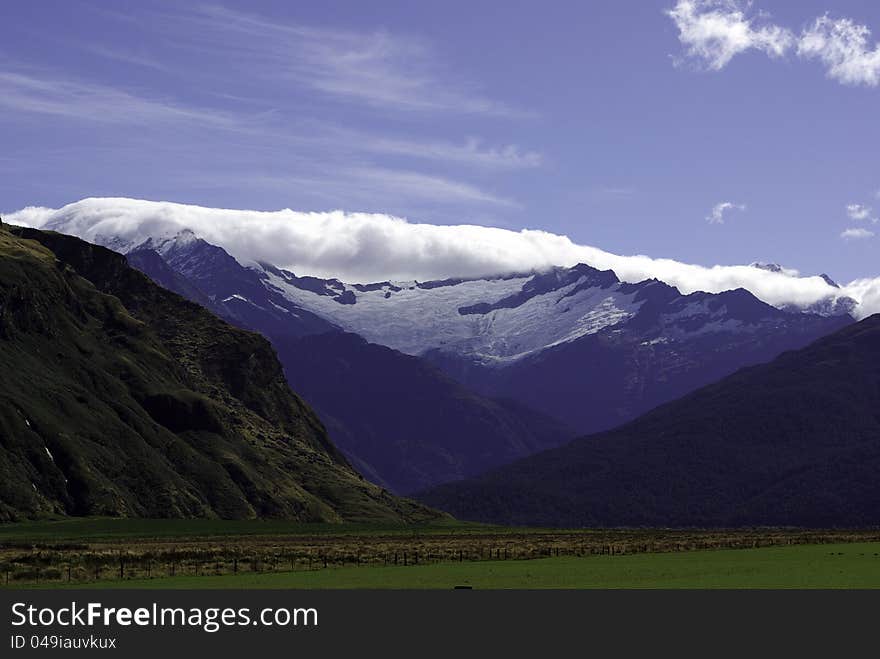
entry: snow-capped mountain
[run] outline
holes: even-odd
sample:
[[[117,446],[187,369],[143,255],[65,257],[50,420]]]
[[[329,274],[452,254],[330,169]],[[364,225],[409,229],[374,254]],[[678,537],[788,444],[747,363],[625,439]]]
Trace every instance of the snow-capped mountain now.
[[[324,282],[296,277],[285,271],[262,265],[267,284],[301,307],[369,340],[414,355],[440,349],[472,357],[486,364],[511,362],[554,345],[570,341],[624,321],[636,313],[640,305],[610,271],[601,272],[584,265],[537,274],[515,274],[496,278],[426,282],[385,282],[366,285],[350,285],[334,280]]]
[[[426,361],[367,341],[300,307],[269,283],[264,268],[245,268],[221,248],[187,234],[140,242],[127,253],[128,262],[162,285],[246,329],[258,331],[271,340],[286,372],[289,385],[317,410],[332,439],[363,475],[398,494],[410,492],[441,482],[460,479],[573,439],[574,430],[517,402],[485,398],[454,381]],[[297,278],[299,284],[319,292],[335,291],[333,281]]]
[[[800,347],[851,322],[854,302],[827,280],[817,277],[824,289],[839,292],[772,307],[744,289],[687,293],[656,279],[622,281],[615,272],[582,264],[494,276],[426,281],[395,281],[356,283],[300,275],[265,262],[239,263],[223,249],[182,228],[179,221],[168,221],[116,222],[112,203],[97,216],[63,209],[52,215],[45,228],[73,232],[125,253],[152,251],[209,298],[222,316],[271,337],[301,336],[343,329],[373,342],[428,360],[462,383],[486,396],[513,398],[584,432],[610,427],[745,366],[771,359],[781,352]],[[808,280],[777,264],[755,264],[745,270],[760,270],[784,286],[803,287]],[[166,208],[173,216],[180,208]]]
[[[623,282],[634,283],[657,277],[686,293],[703,291],[717,293],[743,287],[768,304],[801,309],[843,297],[856,299],[855,316],[861,319],[879,310],[880,278],[855,280],[837,287],[820,276],[806,276],[772,263],[763,268],[740,265],[706,266],[650,256],[614,254],[593,246],[574,243],[568,237],[534,229],[517,231],[473,225],[440,226],[418,223],[381,214],[333,212],[257,211],[211,208],[175,203],[122,198],[85,198],[58,208],[28,207],[7,215],[8,222],[74,235],[125,252],[149,239],[168,239],[187,229],[229,252],[242,263],[266,261],[297,272],[337,278],[346,282],[365,282],[397,279],[426,281],[451,277],[482,277],[491,273],[546,271],[553,267],[586,263],[600,270],[612,270]]]
[[[464,383],[484,393],[523,401],[585,433],[615,427],[656,406],[682,396],[699,387],[715,381],[743,367],[768,361],[788,350],[799,348],[854,321],[851,317],[787,312],[763,303],[743,288],[718,294],[700,293],[682,295],[677,289],[655,279],[635,284],[619,284],[613,287],[618,294],[627,296],[631,315],[578,338],[553,345],[508,364],[487,368],[485,364],[449,350],[433,350],[424,356]]]
[[[796,322],[797,312],[785,313],[763,303],[741,288],[738,295],[695,293],[686,296],[654,279],[636,284],[621,283],[613,271],[599,271],[585,264],[538,273],[518,274],[482,279],[457,279],[429,282],[384,282],[365,285],[300,277],[265,264],[258,264],[266,284],[300,307],[368,339],[416,356],[442,351],[488,366],[503,366],[554,347],[605,331],[646,324],[646,317],[655,331],[645,340],[675,343],[706,335],[761,334]],[[839,304],[834,307],[812,315],[844,316],[849,310]]]
[[[729,293],[682,295],[674,288],[653,280],[635,284],[621,283],[613,271],[600,271],[585,264],[538,273],[519,273],[482,278],[352,284],[333,279],[302,277],[267,263],[255,263],[244,269],[225,251],[202,240],[188,230],[173,236],[148,239],[130,247],[107,241],[118,249],[128,248],[132,253],[153,249],[175,270],[228,309],[228,315],[270,315],[274,323],[300,325],[304,316],[313,319],[314,328],[297,334],[308,334],[336,327],[410,355],[451,355],[482,366],[502,367],[548,349],[605,331],[631,326],[634,322],[655,330],[645,341],[681,343],[703,336],[759,335],[772,331],[774,327],[793,323],[798,310],[788,314],[766,305],[743,290],[743,308],[731,309]],[[848,310],[838,298],[834,306],[815,311],[821,315],[844,315]],[[270,335],[279,331],[251,321],[247,323]]]
[[[544,273],[517,273],[487,278],[455,279],[427,282],[407,281],[358,284],[298,275],[263,262],[243,267],[224,250],[197,237],[192,231],[186,230],[175,234],[125,241],[114,236],[98,235],[98,243],[129,255],[153,251],[176,272],[192,281],[217,304],[227,307],[225,315],[255,313],[286,314],[296,325],[304,312],[327,322],[327,329],[334,326],[413,356],[436,350],[447,350],[488,363],[507,363],[557,344],[572,340],[626,320],[637,311],[641,303],[633,303],[634,292],[622,292],[622,285],[612,271],[601,272],[585,265],[553,269]]]
[[[133,244],[124,244],[112,239],[104,241],[106,246],[126,253],[130,263],[148,274],[158,283],[208,308],[216,314],[239,326],[260,332],[271,339],[275,336],[302,336],[340,329],[336,325],[298,306],[280,292],[265,284],[266,277],[257,269],[243,267],[222,248],[208,243],[188,230],[173,236],[149,239]],[[174,273],[175,277],[169,276],[166,270]]]
[[[233,321],[276,339],[340,330],[360,335],[368,341],[427,360],[484,397],[514,399],[583,432],[605,429],[748,365],[766,361],[786,350],[798,348],[853,321],[839,308],[823,310],[833,315],[779,309],[762,302],[744,289],[723,292],[682,294],[678,289],[655,279],[634,283],[621,282],[612,270],[601,271],[584,264],[542,272],[516,273],[496,277],[356,284],[299,275],[264,262],[243,266],[223,250],[186,232],[132,245],[132,254],[153,250],[175,271],[208,295]]]

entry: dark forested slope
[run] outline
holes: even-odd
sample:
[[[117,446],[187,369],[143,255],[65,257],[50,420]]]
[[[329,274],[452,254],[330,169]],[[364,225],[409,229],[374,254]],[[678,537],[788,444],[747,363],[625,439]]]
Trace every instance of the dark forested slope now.
[[[440,486],[423,494],[420,499],[463,518],[506,523],[578,526],[726,526],[731,525],[880,526],[880,315],[876,315],[819,340],[805,348],[783,354],[769,364],[751,367],[655,410],[615,430],[583,438],[468,481]]]

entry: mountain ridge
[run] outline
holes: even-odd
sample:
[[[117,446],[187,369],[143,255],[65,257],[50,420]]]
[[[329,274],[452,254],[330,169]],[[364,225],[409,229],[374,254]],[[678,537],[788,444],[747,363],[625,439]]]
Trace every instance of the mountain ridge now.
[[[440,486],[419,495],[419,499],[470,520],[496,523],[563,526],[795,526],[816,527],[877,526],[880,522],[880,489],[876,477],[880,456],[880,315],[874,315],[796,350],[783,353],[770,363],[752,366],[655,409],[618,428],[578,439],[558,449],[551,449],[470,480]]]
[[[381,520],[400,523],[436,518],[436,513],[420,505],[395,497],[363,480],[332,444],[318,418],[288,387],[273,350],[261,336],[232,327],[199,306],[155,285],[116,253],[64,235],[4,226],[0,227],[0,365],[5,375],[0,385],[0,515],[5,520],[63,515],[250,518],[280,517],[304,521]]]
[[[541,449],[559,445],[576,435],[567,426],[512,401],[491,400],[468,390],[424,360],[337,330],[298,322],[305,314],[297,309],[277,322],[277,315],[262,313],[268,305],[259,306],[235,292],[240,281],[260,283],[258,271],[244,268],[222,250],[209,261],[200,257],[204,247],[192,239],[186,244],[197,249],[191,262],[180,249],[172,268],[151,245],[142,245],[127,255],[130,262],[158,281],[167,281],[183,295],[203,304],[211,311],[244,328],[261,332],[272,342],[284,366],[288,381],[319,413],[336,445],[374,482],[402,495],[440,482],[471,475]],[[323,295],[325,282],[308,279],[306,285]],[[225,264],[222,275],[214,277],[210,263],[218,260]],[[224,297],[241,301],[232,314]],[[209,279],[211,295],[202,292],[198,285]],[[242,290],[259,301],[259,290]]]
[[[784,350],[797,348],[852,321],[848,314],[828,315],[777,309],[743,289],[712,293],[697,292],[684,295],[675,287],[654,278],[635,283],[622,283],[613,271],[600,271],[586,264],[492,278],[458,278],[428,282],[384,282],[350,285],[338,280],[299,276],[264,262],[242,266],[222,249],[188,233],[138,245],[159,248],[175,256],[179,274],[192,275],[197,288],[207,281],[215,311],[235,324],[257,330],[275,341],[337,329],[357,334],[371,342],[424,358],[446,374],[485,398],[514,400],[581,433],[602,431],[747,365],[770,360]],[[595,402],[584,406],[583,395]]]
[[[639,414],[751,364],[768,361],[785,350],[798,348],[853,321],[848,315],[829,316],[785,311],[762,302],[744,288],[718,293],[697,292],[684,295],[677,288],[654,278],[637,283],[621,283],[612,271],[601,271],[584,264],[569,268],[553,268],[543,273],[522,273],[492,280],[461,278],[431,282],[382,282],[370,285],[349,285],[334,279],[303,278],[265,263],[241,268],[254,283],[285,299],[292,309],[309,311],[340,329],[364,336],[368,341],[422,357],[461,384],[488,399],[516,401],[581,433],[601,431],[634,418]],[[287,341],[284,331],[294,320],[286,318],[273,330],[245,324],[276,340]],[[324,404],[325,413],[341,419],[340,410]],[[229,278],[212,275],[210,269],[202,276],[224,282]],[[227,286],[220,295],[238,295],[236,288]],[[297,331],[303,337],[313,332]],[[426,345],[440,345],[423,351]]]

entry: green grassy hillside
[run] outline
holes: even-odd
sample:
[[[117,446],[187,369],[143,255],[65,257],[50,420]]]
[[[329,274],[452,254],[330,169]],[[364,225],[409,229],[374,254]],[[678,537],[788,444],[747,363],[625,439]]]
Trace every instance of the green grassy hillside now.
[[[122,256],[71,237],[25,229],[0,227],[0,430],[0,521],[57,516],[187,517],[232,518],[274,517],[305,521],[415,521],[436,516],[426,508],[395,497],[363,480],[328,440],[325,430],[313,412],[288,388],[273,349],[261,336],[234,328],[201,308],[159,287],[127,264]]]

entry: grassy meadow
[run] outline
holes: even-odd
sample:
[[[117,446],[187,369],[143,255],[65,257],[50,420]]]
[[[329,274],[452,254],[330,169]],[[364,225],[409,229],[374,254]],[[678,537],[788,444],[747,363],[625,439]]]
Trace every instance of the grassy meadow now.
[[[880,542],[828,545],[802,545],[753,549],[719,550],[621,555],[566,556],[531,560],[439,563],[406,567],[398,566],[345,567],[307,571],[210,576],[190,576],[120,581],[116,580],[85,584],[86,588],[273,589],[447,589],[463,586],[479,589],[561,589],[728,588],[880,588]]]
[[[258,521],[103,519],[94,518],[0,525],[0,588],[58,587],[193,588],[449,588],[459,585],[477,588],[541,588],[794,587],[825,588],[880,587],[880,531],[812,531],[785,529],[689,530],[613,529],[609,530],[514,528],[450,522],[428,525],[368,525],[300,524],[274,520]]]

